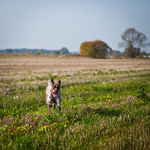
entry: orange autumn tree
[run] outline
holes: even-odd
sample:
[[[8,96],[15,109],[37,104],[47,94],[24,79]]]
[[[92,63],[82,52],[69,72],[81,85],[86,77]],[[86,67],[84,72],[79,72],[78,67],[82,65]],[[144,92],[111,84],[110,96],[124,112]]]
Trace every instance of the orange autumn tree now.
[[[82,56],[86,56],[96,58],[105,58],[106,54],[111,51],[113,50],[104,42],[99,40],[97,40],[95,41],[83,42],[80,47],[80,55]]]

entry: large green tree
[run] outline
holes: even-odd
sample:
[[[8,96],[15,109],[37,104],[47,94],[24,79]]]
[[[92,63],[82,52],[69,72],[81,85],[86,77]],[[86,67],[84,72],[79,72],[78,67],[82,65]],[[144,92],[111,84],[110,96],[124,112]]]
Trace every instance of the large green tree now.
[[[105,58],[106,54],[112,50],[105,42],[98,40],[95,41],[83,42],[80,47],[80,55],[82,56],[86,56],[96,58]]]
[[[121,36],[122,42],[119,43],[119,47],[121,48],[121,47],[125,48],[124,53],[126,56],[131,57],[135,57],[139,55],[140,53],[141,48],[143,48],[150,45],[150,43],[146,41],[148,40],[144,33],[138,31],[134,28],[128,28],[128,29],[124,31],[124,32]]]

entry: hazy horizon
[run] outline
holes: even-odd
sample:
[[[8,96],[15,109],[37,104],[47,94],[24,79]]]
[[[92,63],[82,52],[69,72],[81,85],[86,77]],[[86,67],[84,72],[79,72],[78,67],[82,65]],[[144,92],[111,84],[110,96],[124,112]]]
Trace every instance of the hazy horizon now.
[[[0,49],[13,48],[46,49],[50,50],[55,49],[60,49],[65,46],[71,52],[79,52],[81,43],[85,41],[93,41],[98,39],[103,41],[107,43],[113,50],[117,50],[124,51],[118,48],[118,43],[121,42],[121,34],[128,28],[132,27],[145,34],[150,42],[150,29],[149,31],[150,23],[149,17],[150,11],[149,7],[150,5],[150,1],[146,0],[121,1],[117,0],[112,1],[92,0],[82,0],[72,1],[66,0],[62,1],[58,0],[54,1],[48,0],[34,0],[30,1],[16,0],[11,1],[11,0],[4,1],[0,0],[0,21],[1,19],[0,28]],[[144,50],[150,53],[150,47]]]

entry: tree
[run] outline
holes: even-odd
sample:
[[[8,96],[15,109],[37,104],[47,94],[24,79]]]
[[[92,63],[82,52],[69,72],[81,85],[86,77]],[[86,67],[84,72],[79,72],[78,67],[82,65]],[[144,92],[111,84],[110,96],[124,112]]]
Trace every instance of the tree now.
[[[105,42],[98,40],[94,41],[86,42],[84,42],[81,44],[80,49],[80,55],[82,56],[86,56],[96,58],[105,58],[106,54],[110,51],[112,50]]]
[[[128,49],[127,47],[123,53],[124,56],[129,57],[136,58],[134,57],[139,56],[140,52],[140,49],[139,48],[129,47]]]
[[[66,48],[64,47],[60,49],[60,54],[69,54],[69,50]]]
[[[13,50],[11,49],[7,49],[6,48],[5,53],[13,53]]]
[[[134,28],[128,28],[121,36],[122,42],[119,43],[119,46],[120,48],[123,47],[125,48],[124,54],[129,57],[135,57],[139,55],[140,53],[140,49],[146,47],[146,46],[150,46],[150,43],[146,41],[148,40],[144,33],[138,31]]]
[[[60,54],[60,51],[59,50],[55,50],[50,53],[52,54]]]
[[[108,55],[109,56],[122,56],[122,53],[118,50],[113,50],[109,52]]]
[[[38,51],[34,54],[39,55],[43,52],[42,51]]]

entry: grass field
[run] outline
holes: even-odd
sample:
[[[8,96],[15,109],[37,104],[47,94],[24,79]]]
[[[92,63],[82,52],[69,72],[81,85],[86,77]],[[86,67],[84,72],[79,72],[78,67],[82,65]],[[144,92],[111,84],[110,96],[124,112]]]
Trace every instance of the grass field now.
[[[94,59],[69,56],[33,55],[0,55],[0,139],[0,149],[15,149],[19,150],[24,149],[40,149],[44,150],[49,149],[70,150],[74,149],[93,150],[102,149],[129,150],[146,150],[150,149],[150,59]],[[50,115],[46,106],[45,97],[45,91],[48,81],[50,81],[53,76],[55,82],[59,79],[63,80],[61,88],[62,94],[62,98],[61,113],[56,109],[51,109]]]

